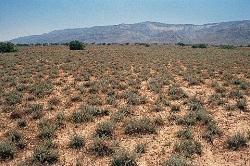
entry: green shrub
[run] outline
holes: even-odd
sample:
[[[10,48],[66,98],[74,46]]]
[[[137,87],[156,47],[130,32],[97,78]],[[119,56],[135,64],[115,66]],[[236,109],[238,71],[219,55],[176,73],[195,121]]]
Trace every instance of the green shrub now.
[[[224,95],[221,93],[214,93],[216,94],[212,94],[209,98],[209,102],[211,102],[213,104],[217,105],[221,105],[225,104],[225,100],[223,99]]]
[[[171,86],[169,89],[168,94],[171,98],[171,99],[176,100],[183,99],[181,98],[186,98],[187,96],[187,94],[180,88],[175,86]]]
[[[201,102],[199,102],[201,101],[195,98],[191,98],[189,101],[188,106],[189,104],[189,109],[192,111],[197,111],[202,109],[203,107]]]
[[[8,137],[10,141],[16,143],[14,142],[18,142],[21,141],[23,136],[22,135],[20,132],[14,131],[12,131],[8,133]]]
[[[192,131],[189,129],[184,129],[177,132],[177,137],[185,139],[192,139],[193,137]]]
[[[106,122],[102,122],[98,124],[96,129],[95,132],[95,136],[100,137],[100,138],[103,137],[112,137],[113,135],[113,129],[114,131],[113,123],[108,121],[104,121]]]
[[[134,134],[152,134],[156,133],[156,131],[154,123],[149,119],[144,117],[145,118],[137,119],[133,119],[129,121],[125,124],[125,134],[133,135]]]
[[[203,109],[200,109],[200,110],[193,112],[191,112],[183,117],[180,117],[176,119],[177,123],[177,124],[182,125],[190,126],[194,125],[198,122],[200,122],[205,125],[206,125],[210,122],[212,121],[212,117]]]
[[[163,166],[190,166],[192,165],[188,163],[185,158],[179,155],[175,155],[171,156],[166,162],[164,162]]]
[[[85,46],[83,45],[84,44],[76,40],[73,41],[72,40],[69,44],[70,51],[71,50],[83,50]]]
[[[57,162],[59,157],[58,151],[52,147],[51,148],[51,144],[45,144],[47,143],[40,145],[36,147],[33,153],[33,158],[34,162],[38,162],[42,164],[53,164]]]
[[[42,120],[38,125],[38,126],[40,130],[39,134],[38,135],[39,138],[42,139],[49,139],[53,137],[55,132],[56,128],[55,124],[52,123],[47,120]]]
[[[71,117],[72,121],[75,123],[81,123],[85,122],[92,121],[94,117],[103,116],[105,116],[109,114],[109,111],[104,109],[101,109],[96,107],[90,106],[85,106],[87,107],[83,107],[78,111],[73,113]]]
[[[9,105],[13,106],[21,102],[22,98],[22,95],[21,94],[14,91],[12,92],[11,92],[8,94],[7,95],[5,99],[6,103]]]
[[[82,148],[85,144],[85,140],[84,137],[78,135],[74,135],[71,139],[69,143],[69,147],[74,149],[78,149]]]
[[[11,143],[5,141],[1,141],[0,144],[0,159],[2,160],[13,159],[15,151],[15,149]]]
[[[125,118],[123,117],[130,115],[131,114],[131,110],[130,107],[121,107],[123,108],[118,108],[120,109],[111,116],[111,120],[115,122],[119,122]]]
[[[157,105],[159,105],[163,107],[166,106],[170,106],[171,105],[170,101],[166,98],[166,96],[162,94],[159,94],[155,103]]]
[[[114,153],[114,147],[113,143],[108,142],[108,141],[101,138],[95,138],[89,149],[89,151],[93,154],[97,156],[108,156]]]
[[[241,99],[237,100],[236,107],[237,105],[237,109],[238,108],[242,111],[247,111],[247,104],[246,99],[242,98],[244,99]]]
[[[25,112],[29,114],[31,114],[32,118],[35,119],[40,119],[43,115],[43,104],[31,104],[31,106],[30,104],[26,110],[25,108]]]
[[[135,105],[139,105],[145,103],[145,99],[136,93],[131,91],[127,93],[126,92],[126,97],[128,104]]]
[[[116,103],[116,99],[115,95],[109,95],[107,98],[107,103],[110,105],[115,105]]]
[[[207,125],[207,128],[203,134],[202,137],[208,141],[208,142],[213,143],[213,139],[217,136],[221,135],[221,131],[220,130],[216,124],[212,119]]]
[[[244,135],[240,133],[236,133],[236,134],[228,138],[226,142],[227,142],[227,144],[228,148],[234,150],[238,150],[239,148],[247,146],[247,139]]]
[[[119,150],[119,151],[115,153],[112,159],[111,164],[113,166],[137,166],[138,164],[136,163],[135,156],[134,154],[125,150]]]
[[[175,120],[176,120],[178,125],[182,125],[191,126],[196,124],[198,120],[197,121],[196,117],[194,113],[190,113],[188,114],[183,117],[175,117],[174,121]]]
[[[163,120],[162,116],[157,116],[157,117],[153,119],[153,123],[157,126],[163,126],[165,123],[164,118]]]
[[[13,52],[17,51],[17,50],[14,44],[10,42],[0,42],[0,53]]]
[[[63,122],[65,118],[64,113],[63,112],[59,112],[56,116],[56,122],[55,122],[57,127],[59,127],[63,126],[64,122]]]
[[[87,122],[93,120],[93,115],[88,113],[88,112],[81,110],[80,111],[74,112],[72,113],[71,118],[74,123],[78,123]]]
[[[33,85],[30,90],[30,92],[34,95],[39,98],[43,98],[46,94],[47,95],[51,93],[53,89],[53,85],[51,83],[41,82],[41,83]]]
[[[178,152],[187,157],[191,157],[194,154],[198,154],[200,155],[202,151],[202,147],[200,143],[196,141],[192,140],[183,140],[183,141],[175,146],[176,153],[177,152]]]

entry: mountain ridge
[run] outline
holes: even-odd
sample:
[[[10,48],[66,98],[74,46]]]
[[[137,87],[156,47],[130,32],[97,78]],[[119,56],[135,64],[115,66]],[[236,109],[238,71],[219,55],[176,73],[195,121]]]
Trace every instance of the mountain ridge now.
[[[170,24],[157,22],[147,21],[138,23],[130,24],[124,24],[124,23],[115,25],[97,26],[81,28],[74,28],[58,30],[55,30],[48,33],[44,33],[40,35],[35,35],[20,37],[10,40],[11,42],[16,43],[63,43],[68,42],[72,40],[77,40],[88,43],[157,43],[174,43],[181,42],[191,44],[197,43],[218,44],[234,44],[232,45],[249,44],[250,42],[250,20],[244,20],[242,21],[231,21],[227,22],[211,23],[199,25],[191,24]]]

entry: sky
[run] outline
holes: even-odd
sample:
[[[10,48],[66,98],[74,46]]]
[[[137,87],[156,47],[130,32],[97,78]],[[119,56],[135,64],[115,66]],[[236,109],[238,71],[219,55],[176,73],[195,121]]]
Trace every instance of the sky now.
[[[0,0],[0,41],[6,41],[18,37],[46,33],[51,31],[60,29],[79,28],[103,25],[110,25],[124,23],[133,23],[149,21],[178,24],[201,24],[218,22],[242,20],[250,20],[250,0]]]

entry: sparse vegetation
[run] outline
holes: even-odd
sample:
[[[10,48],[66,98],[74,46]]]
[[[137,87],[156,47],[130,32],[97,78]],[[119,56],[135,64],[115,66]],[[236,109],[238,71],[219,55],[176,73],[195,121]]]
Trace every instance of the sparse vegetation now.
[[[181,166],[196,165],[201,163],[214,165],[221,163],[228,165],[233,165],[234,160],[228,160],[227,154],[230,150],[238,159],[239,164],[249,163],[247,153],[250,135],[246,126],[249,122],[249,93],[250,81],[249,50],[245,47],[238,47],[234,49],[222,49],[218,46],[209,45],[207,49],[193,49],[191,45],[181,46],[150,43],[149,47],[145,44],[115,44],[111,43],[89,44],[84,51],[72,51],[68,49],[69,44],[61,45],[42,44],[22,46],[18,52],[1,54],[0,59],[0,126],[1,130],[0,153],[0,165],[115,165],[165,165]],[[207,157],[209,150],[218,157],[218,162]],[[241,134],[232,134],[233,129],[241,129]]]

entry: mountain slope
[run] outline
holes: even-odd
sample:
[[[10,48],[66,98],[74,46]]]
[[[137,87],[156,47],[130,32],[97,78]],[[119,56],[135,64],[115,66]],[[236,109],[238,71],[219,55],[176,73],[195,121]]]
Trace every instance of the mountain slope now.
[[[129,42],[133,43],[138,42],[146,42],[169,43],[175,43],[179,42],[190,43],[198,43],[221,44],[250,44],[250,20],[246,20],[244,21],[236,21],[217,23],[200,25],[186,24],[167,24],[155,22],[146,22],[131,24],[124,24],[105,26],[98,26],[87,28],[68,29],[62,30],[57,30],[47,33],[40,35],[27,36],[18,38],[11,40],[11,42],[18,43],[59,43],[68,42],[72,40],[77,40],[90,43],[92,42],[101,43],[124,43]]]

